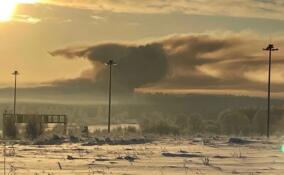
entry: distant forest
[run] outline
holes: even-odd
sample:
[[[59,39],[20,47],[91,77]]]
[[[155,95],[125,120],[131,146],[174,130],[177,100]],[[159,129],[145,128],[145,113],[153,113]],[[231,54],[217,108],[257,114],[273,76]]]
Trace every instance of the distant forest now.
[[[136,123],[140,124],[142,131],[146,133],[169,134],[177,135],[180,134],[199,134],[206,133],[236,135],[264,135],[266,130],[267,102],[265,98],[241,96],[223,95],[206,95],[190,94],[186,95],[166,94],[136,94],[130,97],[118,99],[114,97],[114,103],[112,109],[112,123]],[[17,106],[17,113],[44,114],[67,114],[70,122],[76,123],[79,125],[86,125],[105,124],[107,121],[107,98],[105,103],[83,104],[65,104],[20,102]],[[278,99],[272,100],[271,124],[272,126],[272,133],[277,134],[283,133],[284,117],[284,111],[282,107],[284,100]],[[0,106],[0,112],[8,111],[12,112],[12,104],[3,102]]]

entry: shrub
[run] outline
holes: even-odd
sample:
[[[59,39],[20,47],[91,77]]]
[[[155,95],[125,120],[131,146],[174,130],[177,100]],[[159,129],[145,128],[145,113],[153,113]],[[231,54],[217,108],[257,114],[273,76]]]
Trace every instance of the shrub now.
[[[267,114],[267,113],[268,112],[260,110],[258,111],[257,111],[253,119],[253,128],[256,133],[260,135],[265,135],[266,131]]]
[[[126,126],[128,127],[124,128],[125,132],[128,133],[137,133],[138,131],[138,129],[134,126]]]
[[[235,135],[244,134],[248,134],[250,125],[249,119],[242,113],[238,111],[230,110],[226,110],[222,112],[221,112],[218,118],[218,121],[220,128],[221,133],[231,135],[231,134]]]
[[[207,133],[217,134],[219,133],[219,129],[218,124],[216,121],[206,120],[208,121],[204,121],[203,124],[203,130]]]
[[[196,113],[189,116],[185,115],[178,115],[175,119],[175,125],[178,126],[179,133],[186,134],[190,133],[193,134],[202,132],[204,127],[203,124],[202,120],[202,116],[199,114]]]
[[[15,119],[11,117],[10,118],[6,118],[8,119],[4,121],[3,126],[3,130],[5,130],[6,137],[14,139],[15,137],[16,139],[17,133],[17,129],[15,123]]]
[[[145,119],[141,121],[140,125],[142,132],[147,133],[152,133],[162,135],[166,135],[171,134],[176,135],[180,134],[179,127],[172,122],[168,120],[164,119]]]
[[[193,133],[199,133],[203,131],[203,127],[202,116],[199,114],[194,114],[190,116],[189,124],[190,132]]]
[[[188,124],[190,120],[190,117],[186,115],[182,114],[181,115],[177,115],[175,118],[175,124],[178,126],[181,133],[187,133],[189,128],[188,129],[189,125]]]
[[[83,126],[81,131],[81,135],[84,137],[89,137],[89,127],[87,126]]]

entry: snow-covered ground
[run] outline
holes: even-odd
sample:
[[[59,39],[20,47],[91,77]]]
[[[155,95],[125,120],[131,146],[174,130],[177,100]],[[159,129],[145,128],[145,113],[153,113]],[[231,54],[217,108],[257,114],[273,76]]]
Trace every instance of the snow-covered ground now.
[[[284,153],[281,152],[281,139],[272,139],[268,141],[265,139],[259,139],[252,143],[246,144],[228,144],[228,138],[193,139],[162,138],[151,143],[136,145],[122,145],[82,146],[79,144],[67,144],[47,146],[23,145],[12,145],[7,146],[6,167],[6,174],[29,175],[91,175],[95,174],[140,175],[192,175],[190,174],[199,175],[239,174],[252,175],[262,174],[271,175],[275,174],[284,175]],[[0,159],[1,163],[0,171],[3,175],[3,147],[1,146],[2,151]],[[162,155],[169,152],[169,156]]]

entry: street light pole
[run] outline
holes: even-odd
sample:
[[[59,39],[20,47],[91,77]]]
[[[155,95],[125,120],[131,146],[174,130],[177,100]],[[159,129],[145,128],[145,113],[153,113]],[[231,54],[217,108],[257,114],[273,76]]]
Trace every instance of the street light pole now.
[[[3,166],[4,170],[3,168],[4,174],[5,175],[6,175],[6,141],[4,141],[3,153],[3,157],[4,161],[3,159],[3,165],[4,167]]]
[[[17,90],[17,77],[19,74],[20,73],[16,70],[11,74],[14,75],[14,105],[13,112],[14,118],[16,115],[16,104]]]
[[[267,133],[267,138],[271,137],[270,136],[270,107],[271,99],[270,101],[271,93],[271,72],[272,54],[273,51],[277,51],[278,49],[279,48],[274,48],[274,45],[273,44],[269,44],[267,47],[267,48],[262,49],[265,51],[269,51],[269,57],[268,78],[268,96],[267,101],[268,99],[267,103],[268,107],[267,105],[267,131],[266,135]]]
[[[116,66],[118,64],[116,63],[112,60],[110,60],[104,64],[107,66],[109,66],[109,98],[108,113],[108,133],[110,133],[110,132],[111,127],[110,129],[111,122],[110,120],[111,116],[111,100],[112,90],[111,92],[112,84],[112,66]]]

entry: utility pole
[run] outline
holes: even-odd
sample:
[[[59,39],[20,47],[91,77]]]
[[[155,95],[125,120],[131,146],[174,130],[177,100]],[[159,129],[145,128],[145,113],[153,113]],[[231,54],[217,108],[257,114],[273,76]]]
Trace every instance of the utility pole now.
[[[4,175],[6,175],[6,141],[4,141],[3,152],[3,157],[4,161],[3,159],[3,164],[4,168],[3,166]]]
[[[109,99],[108,114],[108,133],[110,133],[110,129],[111,121],[110,123],[111,113],[111,98],[112,90],[111,92],[112,84],[112,66],[116,66],[118,64],[116,63],[112,60],[110,60],[104,64],[107,66],[109,66]]]
[[[272,54],[273,51],[277,51],[278,49],[279,48],[274,48],[274,45],[273,44],[269,44],[266,49],[265,47],[263,50],[266,51],[270,52],[269,53],[269,59],[268,76],[268,96],[267,101],[268,99],[267,103],[268,107],[267,105],[267,138],[271,137],[270,136],[270,107],[271,99],[270,101],[271,93],[271,72]]]
[[[14,101],[13,116],[15,121],[16,119],[16,94],[17,90],[16,92],[17,84],[17,77],[19,74],[20,73],[16,70],[11,74],[14,75]],[[6,175],[6,141],[4,141],[3,152],[3,171],[4,175]]]
[[[11,74],[14,75],[14,106],[13,111],[14,119],[16,116],[16,102],[17,88],[17,77],[19,74],[20,73],[16,70]]]

